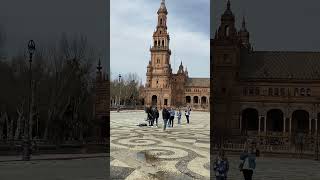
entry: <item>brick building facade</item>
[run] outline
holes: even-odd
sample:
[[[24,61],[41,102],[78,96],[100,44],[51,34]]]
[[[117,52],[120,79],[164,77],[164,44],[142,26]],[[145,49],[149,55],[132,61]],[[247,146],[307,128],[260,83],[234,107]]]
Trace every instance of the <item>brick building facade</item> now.
[[[147,67],[146,80],[145,86],[140,89],[140,94],[146,106],[156,105],[161,108],[165,105],[176,107],[189,105],[195,109],[209,109],[210,87],[210,82],[209,78],[189,78],[188,71],[183,65],[181,61],[178,72],[173,74],[170,61],[171,51],[169,47],[170,38],[167,29],[167,16],[168,12],[164,0],[162,0],[160,7],[156,14],[158,14],[156,31],[153,34],[153,44],[150,49],[151,55],[151,59]]]
[[[293,137],[302,132],[305,136],[314,137],[319,128],[318,120],[320,116],[320,52],[264,51],[254,51],[250,44],[249,33],[246,27],[245,19],[243,18],[241,28],[238,30],[235,26],[235,17],[231,10],[230,2],[228,1],[226,11],[222,14],[220,25],[215,33],[215,37],[211,41],[211,49],[212,57],[211,64],[212,80],[211,87],[213,92],[212,119],[214,128],[224,128],[230,130],[230,133],[237,135],[249,135],[263,137],[279,137],[283,139],[283,143],[288,142],[295,142]]]

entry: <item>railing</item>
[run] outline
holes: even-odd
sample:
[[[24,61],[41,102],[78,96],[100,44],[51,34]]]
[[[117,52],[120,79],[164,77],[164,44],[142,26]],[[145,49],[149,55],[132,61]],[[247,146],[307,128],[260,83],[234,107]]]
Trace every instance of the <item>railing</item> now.
[[[244,150],[245,146],[245,142],[248,140],[255,142],[255,148],[260,150],[261,153],[289,154],[304,155],[309,155],[307,156],[314,155],[320,151],[316,145],[317,141],[316,137],[312,135],[306,135],[302,143],[298,143],[294,141],[294,136],[285,136],[280,133],[269,133],[269,136],[263,135],[254,135],[257,133],[249,133],[245,136],[239,136],[235,138],[223,141],[222,148],[227,151],[235,151],[240,152]],[[219,144],[213,144],[213,149],[219,149]]]

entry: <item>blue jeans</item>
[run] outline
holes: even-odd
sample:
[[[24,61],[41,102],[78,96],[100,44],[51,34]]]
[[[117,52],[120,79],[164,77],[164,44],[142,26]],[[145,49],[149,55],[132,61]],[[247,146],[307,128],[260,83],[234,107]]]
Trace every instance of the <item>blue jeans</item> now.
[[[163,119],[164,123],[163,130],[166,130],[167,124],[168,119],[167,121],[167,119]]]

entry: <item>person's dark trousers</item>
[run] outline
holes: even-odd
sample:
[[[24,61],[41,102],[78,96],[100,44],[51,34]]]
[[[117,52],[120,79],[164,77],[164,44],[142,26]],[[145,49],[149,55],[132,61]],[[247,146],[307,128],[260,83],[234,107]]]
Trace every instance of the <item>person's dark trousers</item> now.
[[[164,123],[163,130],[166,130],[167,123],[167,119],[163,119]]]
[[[174,116],[171,116],[170,119],[170,124],[172,128],[173,126],[173,124]]]
[[[158,126],[158,118],[156,118],[156,126]]]
[[[152,117],[151,121],[151,125],[152,127],[154,123],[154,119]]]
[[[247,169],[243,169],[242,171],[243,173],[243,177],[244,175],[245,180],[252,180],[253,170]]]
[[[186,115],[187,122],[189,125],[189,115]]]

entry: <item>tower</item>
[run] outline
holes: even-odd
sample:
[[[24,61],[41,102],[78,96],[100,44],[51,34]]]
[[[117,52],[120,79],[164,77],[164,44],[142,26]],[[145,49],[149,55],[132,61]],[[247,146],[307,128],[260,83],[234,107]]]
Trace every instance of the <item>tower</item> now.
[[[177,72],[177,74],[174,74],[172,77],[172,82],[174,82],[174,86],[172,88],[172,103],[176,106],[183,106],[185,103],[185,85],[187,80],[187,76],[184,70],[184,68],[181,60],[181,63]]]
[[[171,49],[170,51],[169,47],[169,43],[170,39],[169,35],[167,31],[167,18],[168,12],[164,0],[162,0],[159,8],[157,12],[158,17],[157,18],[157,24],[156,29],[153,34],[153,44],[150,50],[151,55],[151,59],[147,68],[147,72],[146,77],[147,75],[146,90],[146,105],[156,105],[161,107],[164,105],[169,105],[170,107],[171,101],[171,82],[172,70],[170,62]]]
[[[212,43],[212,58],[213,63],[212,78],[213,83],[212,83],[211,87],[213,95],[213,114],[211,121],[213,121],[214,131],[219,134],[223,136],[227,136],[231,134],[238,133],[236,132],[239,128],[239,124],[238,120],[239,114],[239,107],[238,103],[239,95],[238,80],[240,61],[240,46],[239,39],[237,31],[235,27],[235,17],[231,10],[231,4],[229,0],[228,0],[227,7],[225,11],[221,17],[221,23],[216,33]]]

